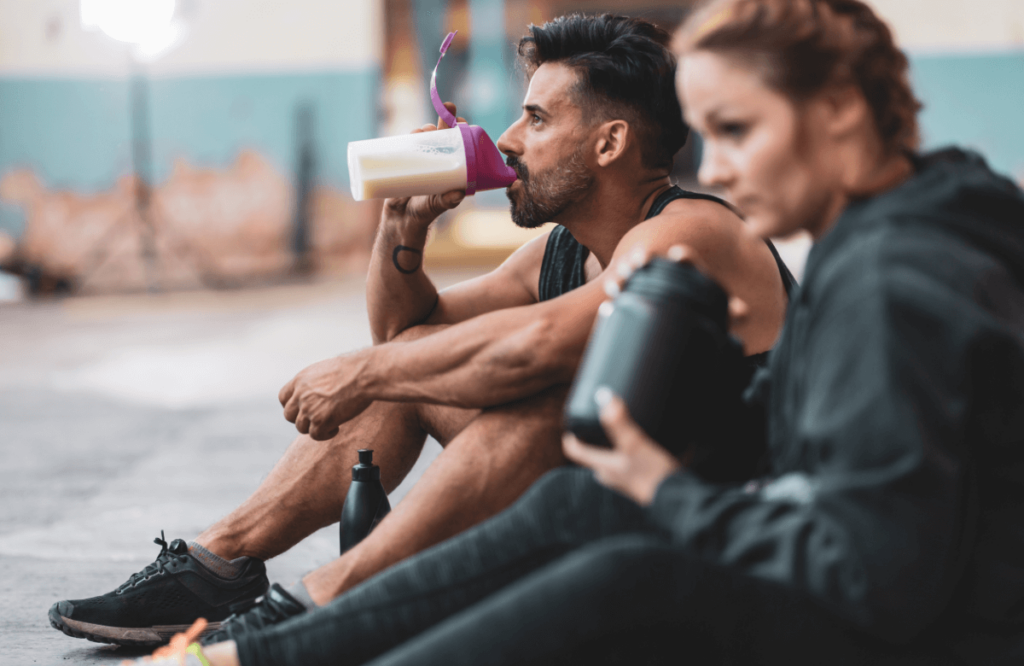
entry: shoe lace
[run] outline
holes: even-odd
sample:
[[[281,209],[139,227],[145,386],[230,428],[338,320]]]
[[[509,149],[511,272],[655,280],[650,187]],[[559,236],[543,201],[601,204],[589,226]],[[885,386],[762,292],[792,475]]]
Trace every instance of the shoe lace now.
[[[233,624],[235,628],[244,629],[261,629],[267,626],[275,624],[292,616],[294,612],[289,612],[283,604],[278,602],[269,592],[258,599],[240,607],[222,623],[221,629],[211,638],[215,639],[219,636],[226,638],[231,634],[228,625]]]
[[[154,539],[154,543],[162,547],[155,561],[151,563],[138,572],[129,577],[129,579],[115,590],[116,594],[120,594],[126,589],[163,572],[167,564],[175,559],[182,562],[187,558],[183,555],[178,555],[170,551],[168,542],[165,539],[165,535],[162,529],[160,537]]]
[[[199,618],[183,633],[178,633],[173,636],[168,644],[155,650],[150,657],[142,659],[141,663],[151,662],[160,659],[168,659],[175,658],[181,666],[186,666],[187,650],[203,632],[207,625],[207,621],[203,618]],[[123,661],[121,666],[130,666],[140,662]]]

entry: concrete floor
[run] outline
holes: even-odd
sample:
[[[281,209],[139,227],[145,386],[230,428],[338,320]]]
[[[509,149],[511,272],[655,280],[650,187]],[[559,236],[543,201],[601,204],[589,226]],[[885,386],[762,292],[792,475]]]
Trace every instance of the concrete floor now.
[[[107,593],[154,559],[160,548],[151,542],[164,529],[167,539],[192,537],[249,495],[294,437],[294,427],[283,420],[276,395],[282,385],[307,364],[370,343],[361,280],[244,291],[71,299],[60,302],[0,304],[0,600],[0,666],[82,663],[112,664],[140,653],[68,637],[50,627],[45,613],[53,602]],[[290,585],[305,572],[337,556],[337,528],[327,528],[267,565],[271,580]],[[391,497],[396,503],[441,449],[431,440],[410,478]],[[443,285],[469,276],[449,273],[437,277]]]

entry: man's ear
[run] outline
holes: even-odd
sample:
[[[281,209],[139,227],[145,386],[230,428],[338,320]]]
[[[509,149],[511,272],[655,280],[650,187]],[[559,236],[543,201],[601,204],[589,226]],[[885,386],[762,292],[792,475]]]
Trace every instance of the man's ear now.
[[[596,132],[597,139],[596,146],[596,155],[598,167],[606,167],[622,157],[632,139],[632,129],[626,121],[620,119],[606,122],[599,126]]]

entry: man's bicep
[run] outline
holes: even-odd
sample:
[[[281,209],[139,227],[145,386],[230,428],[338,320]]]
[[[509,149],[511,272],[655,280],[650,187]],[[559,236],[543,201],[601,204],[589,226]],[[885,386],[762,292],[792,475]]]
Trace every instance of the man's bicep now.
[[[537,286],[548,234],[529,241],[517,250],[496,269],[484,275],[464,281],[443,290],[438,294],[438,304],[424,324],[451,324],[458,323],[489,312],[536,303],[538,299]]]

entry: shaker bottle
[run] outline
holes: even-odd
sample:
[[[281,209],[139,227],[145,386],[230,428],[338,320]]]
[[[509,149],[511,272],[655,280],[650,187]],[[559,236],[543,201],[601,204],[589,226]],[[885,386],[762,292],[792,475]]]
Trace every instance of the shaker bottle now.
[[[363,449],[358,451],[359,463],[352,467],[352,481],[343,506],[339,528],[340,534],[340,549],[342,554],[361,541],[390,511],[390,505],[385,491],[380,481],[380,468],[372,462],[372,450]]]
[[[696,440],[712,438],[724,405],[738,405],[746,377],[741,345],[727,334],[728,298],[722,288],[691,265],[656,258],[632,275],[615,300],[603,304],[565,405],[564,427],[586,443],[605,446],[610,445],[601,425],[595,395],[604,386],[623,399],[633,419],[657,442],[679,456]]]
[[[456,122],[455,116],[443,105],[436,89],[437,69],[457,32],[451,32],[445,39],[440,50],[441,54],[431,76],[430,93],[433,107],[450,129],[352,142],[348,144],[348,161],[351,192],[354,200],[436,194],[463,188],[468,196],[478,191],[502,188],[512,184],[517,178],[515,171],[506,165],[500,152],[483,128]]]

